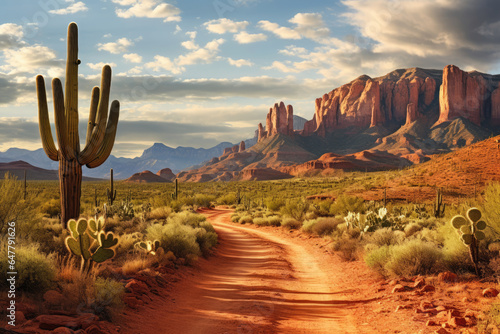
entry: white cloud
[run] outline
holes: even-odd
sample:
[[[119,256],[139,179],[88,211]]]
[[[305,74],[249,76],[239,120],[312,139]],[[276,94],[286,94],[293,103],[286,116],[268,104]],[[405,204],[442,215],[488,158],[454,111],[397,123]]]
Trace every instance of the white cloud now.
[[[254,64],[250,61],[245,59],[241,59],[235,60],[231,58],[227,58],[228,61],[230,65],[238,67],[238,68],[244,66],[251,66]]]
[[[16,49],[8,49],[3,51],[4,57],[4,63],[7,65],[0,66],[0,70],[8,72],[9,74],[28,73],[32,74],[37,73],[49,74],[51,76],[58,76],[62,74],[64,66],[62,60],[57,59],[55,52],[51,49],[45,46],[37,45],[32,46],[27,46]]]
[[[108,65],[112,67],[116,67],[117,65],[114,63],[108,63],[101,62],[97,63],[87,63],[87,66],[94,70],[100,70],[106,65]]]
[[[57,15],[61,15],[74,14],[78,12],[88,11],[88,8],[84,2],[80,1],[79,2],[73,3],[68,6],[69,7],[59,9],[51,10],[49,10],[49,13]]]
[[[159,0],[112,0],[112,2],[125,7],[130,7],[126,9],[117,8],[116,11],[117,16],[123,18],[139,17],[154,18],[159,18],[163,19],[163,22],[181,22],[180,9],[173,5]]]
[[[133,63],[138,63],[142,62],[142,56],[141,56],[136,53],[132,53],[128,54],[124,54],[123,57],[126,61]]]
[[[175,29],[174,34],[176,34],[182,31],[182,28],[178,25],[176,25]]]
[[[161,69],[166,70],[172,73],[173,74],[181,74],[185,69],[176,65],[174,61],[167,57],[157,55],[155,56],[154,57],[154,62],[150,62],[145,64],[145,67],[148,68],[152,69],[155,71],[160,71]]]
[[[242,31],[237,34],[234,35],[234,40],[241,44],[247,44],[267,40],[267,36],[266,35],[261,33],[255,34],[250,34],[245,31]]]
[[[176,59],[176,63],[181,66],[190,65],[201,63],[209,63],[213,62],[216,58],[219,51],[219,46],[224,43],[224,39],[214,39],[206,44],[203,48],[199,48],[185,55],[181,55]]]
[[[197,32],[195,31],[189,31],[185,33],[190,39],[195,39],[197,35]]]
[[[121,38],[114,42],[104,43],[100,43],[97,45],[99,51],[105,51],[109,52],[113,54],[117,54],[122,53],[127,51],[128,47],[132,46],[133,42],[126,38]]]
[[[262,29],[273,33],[280,38],[285,39],[300,39],[302,38],[300,34],[296,31],[290,28],[286,27],[281,27],[277,24],[266,20],[261,20],[263,21],[259,21],[258,26]]]
[[[243,30],[248,26],[249,22],[247,21],[242,21],[236,22],[226,18],[219,19],[213,20],[203,23],[207,30],[213,33],[220,34],[224,34],[229,32],[232,33],[236,33],[241,30]]]
[[[199,48],[199,46],[192,40],[188,41],[185,41],[180,44],[185,48],[189,50],[194,50]]]
[[[22,46],[21,45],[25,43],[22,40],[24,35],[22,26],[16,24],[10,23],[0,24],[0,50],[5,49]]]

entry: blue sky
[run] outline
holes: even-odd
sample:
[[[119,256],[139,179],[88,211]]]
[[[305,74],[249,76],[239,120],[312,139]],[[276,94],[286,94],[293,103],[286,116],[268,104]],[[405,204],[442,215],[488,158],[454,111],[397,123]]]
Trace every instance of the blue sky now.
[[[314,99],[363,74],[377,77],[395,69],[413,67],[440,68],[452,63],[464,69],[498,73],[500,42],[500,4],[495,0],[399,0],[320,0],[310,1],[252,0],[2,0],[0,14],[0,150],[16,147],[35,149],[42,146],[38,135],[34,79],[37,74],[44,74],[48,87],[52,77],[64,77],[65,43],[67,25],[74,20],[79,26],[80,119],[84,135],[91,88],[99,83],[102,64],[110,64],[113,70],[112,99],[119,99],[122,107],[120,119],[127,131],[119,131],[113,155],[135,157],[156,141],[171,146],[210,147],[222,141],[237,142],[252,136],[259,122],[263,122],[269,107],[280,100],[293,105],[295,113],[311,120],[314,110]]]

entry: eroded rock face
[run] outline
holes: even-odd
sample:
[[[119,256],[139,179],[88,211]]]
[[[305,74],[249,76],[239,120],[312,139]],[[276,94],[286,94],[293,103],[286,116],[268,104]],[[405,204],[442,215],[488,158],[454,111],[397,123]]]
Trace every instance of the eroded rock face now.
[[[166,168],[159,170],[157,173],[157,175],[161,177],[170,181],[173,181],[176,177],[176,176],[172,171],[170,168]]]
[[[408,125],[412,123],[418,119],[418,112],[414,103],[409,103],[407,106],[407,112],[406,121],[405,125]]]
[[[461,70],[456,66],[452,65],[447,65],[443,71],[443,82],[440,88],[440,116],[437,124],[439,124],[460,117],[466,118],[477,125],[481,125],[481,113],[485,100],[485,96],[480,93],[486,90],[485,84],[483,80],[479,80],[468,73]]]
[[[239,149],[238,152],[242,152],[245,151],[245,142],[243,141],[241,141],[239,145]]]
[[[293,127],[293,107],[290,105],[287,106],[282,102],[275,104],[273,108],[271,108],[266,118],[266,127],[265,132],[261,125],[263,124],[259,124],[258,131],[258,141],[265,139],[279,133],[287,135],[293,135],[294,132]]]

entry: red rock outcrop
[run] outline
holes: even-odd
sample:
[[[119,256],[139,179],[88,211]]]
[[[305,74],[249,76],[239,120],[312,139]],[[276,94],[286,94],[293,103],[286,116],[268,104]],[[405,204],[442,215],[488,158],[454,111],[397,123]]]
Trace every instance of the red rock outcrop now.
[[[491,102],[491,120],[499,118],[493,118],[493,114],[497,106],[496,101],[498,93],[493,92],[495,84],[490,80],[485,79],[485,76],[477,72],[465,72],[453,65],[447,65],[443,71],[443,83],[439,91],[439,119],[436,124],[438,124],[452,120],[458,117],[466,118],[473,123],[479,125],[488,118],[486,111],[488,107],[488,102]]]
[[[353,126],[360,127],[383,125],[392,120],[403,125],[406,120],[408,103],[413,103],[416,113],[425,111],[434,102],[436,95],[436,80],[430,76],[439,77],[434,71],[429,74],[423,70],[416,68],[405,70],[399,70],[392,72],[385,76],[373,79],[365,75],[358,78],[353,81],[334,90],[315,101],[315,113],[313,119],[307,122],[301,135],[308,136],[314,133],[323,137],[334,130]]]
[[[500,126],[500,87],[499,87],[492,92],[491,97],[491,125],[494,126]]]
[[[271,107],[266,119],[266,127],[265,132],[261,125],[263,124],[259,124],[258,133],[258,142],[264,139],[279,133],[287,135],[293,135],[293,108],[291,105],[285,106],[284,102],[280,102],[280,104],[276,103],[272,109]]]
[[[407,110],[406,121],[405,126],[410,124],[417,120],[418,118],[418,112],[414,103],[409,103],[407,106]]]
[[[239,145],[239,147],[238,152],[242,152],[245,151],[245,142],[243,141],[241,141]]]
[[[170,168],[166,168],[157,172],[157,175],[169,181],[171,181],[175,180],[176,176],[172,171]]]
[[[125,182],[136,183],[142,183],[165,182],[169,182],[169,181],[162,177],[153,173],[150,171],[145,171],[138,173],[134,174],[129,178],[125,180]]]
[[[293,178],[293,176],[271,168],[248,168],[243,170],[240,174],[240,179],[245,181],[249,181],[251,180],[255,181],[264,180],[273,180]]]

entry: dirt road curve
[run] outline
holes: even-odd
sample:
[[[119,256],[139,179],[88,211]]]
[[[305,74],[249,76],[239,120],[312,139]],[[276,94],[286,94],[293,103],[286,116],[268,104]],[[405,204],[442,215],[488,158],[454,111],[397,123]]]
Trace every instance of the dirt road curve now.
[[[128,333],[146,334],[181,333],[242,333],[246,334],[269,333],[356,333],[371,332],[355,326],[352,317],[352,308],[363,301],[350,300],[349,291],[337,291],[335,287],[335,269],[328,265],[327,255],[320,250],[298,240],[284,236],[269,230],[263,231],[254,227],[236,224],[229,222],[230,210],[211,210],[203,212],[214,226],[219,236],[219,243],[215,255],[206,260],[202,259],[188,275],[174,284],[165,299],[159,297],[144,310],[130,317],[123,329]]]

